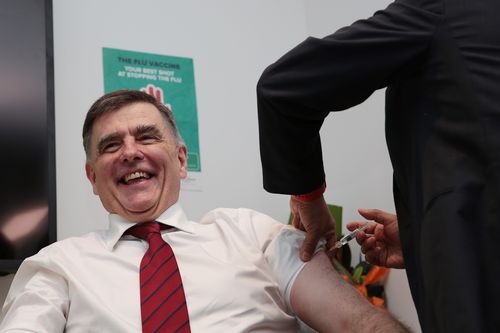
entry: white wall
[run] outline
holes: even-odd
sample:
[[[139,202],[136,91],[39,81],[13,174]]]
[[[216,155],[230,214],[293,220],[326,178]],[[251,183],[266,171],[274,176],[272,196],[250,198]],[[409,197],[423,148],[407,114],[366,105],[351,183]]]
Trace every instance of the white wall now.
[[[194,62],[203,181],[203,190],[199,192],[182,192],[181,200],[191,219],[197,219],[214,207],[252,207],[285,222],[288,217],[288,197],[269,194],[263,191],[258,142],[255,85],[264,68],[308,35],[325,35],[359,17],[367,16],[388,0],[365,1],[357,0],[316,1],[292,0],[216,0],[210,1],[194,0],[172,1],[150,0],[137,1],[133,0],[54,0],[54,13],[57,199],[58,238],[62,239],[107,227],[106,214],[97,198],[93,196],[84,172],[85,159],[81,142],[81,128],[85,114],[91,103],[103,93],[101,48],[106,47],[193,58]],[[323,128],[323,137],[328,188],[327,200],[344,206],[344,222],[358,218],[354,210],[359,207],[376,207],[393,211],[391,192],[391,174],[383,136],[383,95],[377,92],[370,100],[352,111],[332,115]],[[414,311],[411,306],[396,314],[413,327]],[[0,278],[0,302],[10,279]],[[403,275],[396,279],[397,290],[406,288]],[[398,304],[411,304],[411,299],[398,298]]]
[[[203,192],[182,192],[182,204],[194,220],[210,209],[220,206],[251,206],[281,219],[286,215],[287,206],[285,198],[266,194],[262,191],[256,112],[255,85],[260,74],[268,64],[305,35],[305,19],[302,1],[240,1],[222,0],[206,2],[193,0],[177,1],[116,1],[106,0],[78,1],[54,0],[57,162],[58,236],[64,238],[107,226],[107,220],[99,202],[93,195],[84,174],[84,155],[81,145],[81,128],[85,114],[91,103],[103,93],[101,48],[106,47],[194,58],[203,182]]]

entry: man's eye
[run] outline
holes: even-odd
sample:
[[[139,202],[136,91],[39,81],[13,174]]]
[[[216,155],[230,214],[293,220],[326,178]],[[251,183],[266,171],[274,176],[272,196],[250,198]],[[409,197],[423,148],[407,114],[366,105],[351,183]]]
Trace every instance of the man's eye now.
[[[119,145],[120,146],[118,142],[112,142],[107,144],[102,147],[101,152],[113,152],[119,149]]]
[[[158,140],[158,138],[156,136],[152,135],[141,135],[138,139],[140,142],[145,143],[152,143]]]

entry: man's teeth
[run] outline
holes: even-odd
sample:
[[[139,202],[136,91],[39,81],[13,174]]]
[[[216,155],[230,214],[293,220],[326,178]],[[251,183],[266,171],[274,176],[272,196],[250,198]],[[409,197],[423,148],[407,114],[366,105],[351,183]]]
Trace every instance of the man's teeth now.
[[[150,177],[150,175],[144,172],[136,172],[129,174],[124,177],[124,181],[126,184],[130,181],[135,179],[142,178],[149,179]]]

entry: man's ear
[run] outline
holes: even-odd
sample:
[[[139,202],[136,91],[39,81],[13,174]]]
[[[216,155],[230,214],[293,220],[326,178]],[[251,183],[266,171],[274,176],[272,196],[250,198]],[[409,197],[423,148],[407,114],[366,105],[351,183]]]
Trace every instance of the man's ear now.
[[[89,162],[88,161],[85,165],[85,167],[86,175],[91,184],[93,188],[93,192],[95,195],[99,195],[98,194],[96,183],[96,176],[93,168]]]
[[[178,147],[178,157],[180,164],[180,178],[183,179],[187,177],[187,149],[185,145],[182,145]]]

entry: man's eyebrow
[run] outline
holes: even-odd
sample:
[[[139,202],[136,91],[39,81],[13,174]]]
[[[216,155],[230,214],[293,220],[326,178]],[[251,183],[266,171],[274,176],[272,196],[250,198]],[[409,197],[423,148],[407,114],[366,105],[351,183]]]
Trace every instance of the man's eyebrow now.
[[[136,136],[143,134],[151,134],[160,137],[162,137],[162,133],[161,132],[156,125],[140,125],[138,126],[137,126],[133,134]]]
[[[160,138],[163,137],[162,133],[155,124],[150,125],[138,125],[133,133],[134,136],[138,136],[144,134],[148,134],[153,135]],[[111,133],[100,138],[97,144],[97,150],[98,154],[102,153],[108,143],[122,140],[122,134],[115,132],[116,133]]]
[[[105,137],[100,138],[97,145],[97,149],[98,153],[101,153],[104,149],[106,145],[110,142],[117,141],[121,140],[122,135],[118,134],[120,133],[115,132],[104,136]]]

